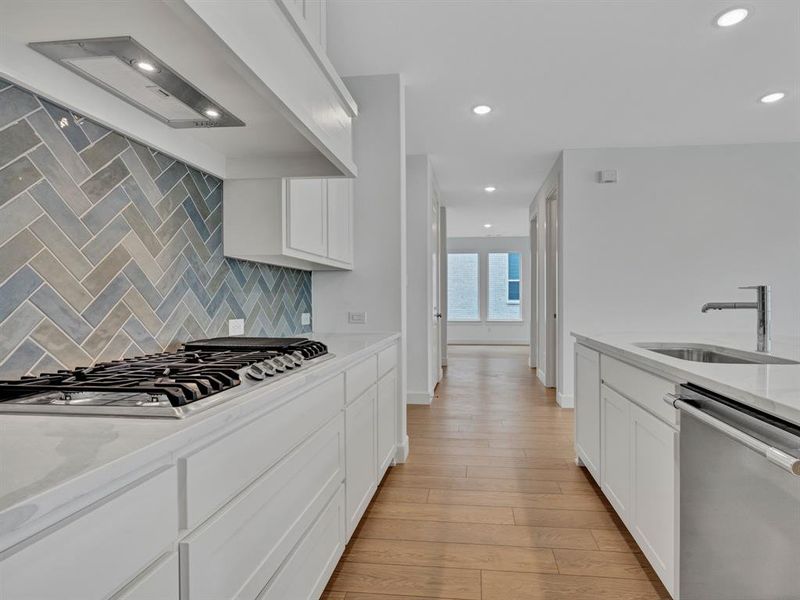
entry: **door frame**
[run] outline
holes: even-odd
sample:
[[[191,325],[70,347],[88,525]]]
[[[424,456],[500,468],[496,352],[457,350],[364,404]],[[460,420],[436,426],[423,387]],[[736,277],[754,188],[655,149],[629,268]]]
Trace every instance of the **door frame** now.
[[[539,284],[538,275],[539,271],[538,262],[539,258],[538,239],[538,214],[534,214],[530,220],[529,236],[530,250],[530,320],[530,324],[529,367],[533,369],[538,368],[538,338],[539,298]]]
[[[557,388],[558,358],[558,314],[559,244],[559,190],[557,185],[547,195],[545,202],[545,272],[544,276],[545,288],[544,300],[545,304],[545,351],[546,361],[543,380],[545,387]]]

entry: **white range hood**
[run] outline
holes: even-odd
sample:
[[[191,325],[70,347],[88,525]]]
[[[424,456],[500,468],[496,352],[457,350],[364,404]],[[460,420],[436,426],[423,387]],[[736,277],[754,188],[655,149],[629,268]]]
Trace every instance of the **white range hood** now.
[[[174,0],[74,0],[66,3],[43,0],[6,0],[0,3],[0,20],[3,24],[3,51],[0,55],[0,76],[218,177],[357,176],[352,156],[352,127],[358,108],[319,47],[308,40],[287,0],[218,1]],[[131,61],[138,57],[132,47],[159,68],[154,74],[137,70]],[[175,80],[186,84],[186,95],[174,86]],[[214,119],[204,112],[210,108],[220,116]]]

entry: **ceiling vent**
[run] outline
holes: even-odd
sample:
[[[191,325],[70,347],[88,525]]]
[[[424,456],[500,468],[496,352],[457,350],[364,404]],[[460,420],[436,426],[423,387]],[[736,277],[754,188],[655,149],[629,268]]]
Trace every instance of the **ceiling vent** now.
[[[189,83],[131,37],[119,37],[30,43],[29,46],[79,75],[100,86],[173,128],[234,127],[245,126],[243,122]]]

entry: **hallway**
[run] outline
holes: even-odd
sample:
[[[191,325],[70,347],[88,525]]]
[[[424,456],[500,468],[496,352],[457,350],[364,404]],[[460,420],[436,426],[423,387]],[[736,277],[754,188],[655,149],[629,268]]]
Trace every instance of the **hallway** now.
[[[323,600],[428,600],[435,599],[472,600],[639,600],[669,597],[598,489],[573,461],[573,412],[556,407],[553,391],[544,388],[527,364],[527,347],[451,346],[448,350],[449,366],[431,407],[409,406],[408,423],[411,448],[408,463],[391,468],[332,578]]]

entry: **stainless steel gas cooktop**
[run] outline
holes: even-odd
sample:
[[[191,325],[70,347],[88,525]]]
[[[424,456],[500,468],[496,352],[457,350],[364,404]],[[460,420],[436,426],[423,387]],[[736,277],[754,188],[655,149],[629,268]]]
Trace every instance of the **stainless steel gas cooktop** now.
[[[91,367],[66,370],[10,381],[0,381],[0,413],[68,414],[182,418],[217,404],[231,395],[221,393],[240,385],[244,381],[253,384],[270,382],[332,357],[324,344],[303,338],[264,338],[232,337],[190,341],[176,352],[162,353],[97,364]]]

